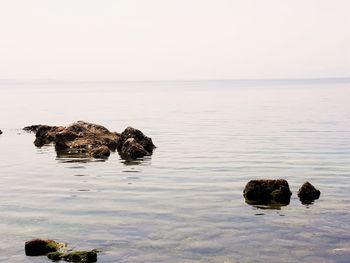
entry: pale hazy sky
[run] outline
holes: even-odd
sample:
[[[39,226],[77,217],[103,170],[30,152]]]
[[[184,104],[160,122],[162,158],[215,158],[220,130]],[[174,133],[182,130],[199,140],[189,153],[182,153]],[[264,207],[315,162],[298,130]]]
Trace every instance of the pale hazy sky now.
[[[324,77],[350,77],[350,0],[138,0],[0,0],[0,79],[30,80],[35,79],[78,80],[144,80],[167,79],[206,79]]]

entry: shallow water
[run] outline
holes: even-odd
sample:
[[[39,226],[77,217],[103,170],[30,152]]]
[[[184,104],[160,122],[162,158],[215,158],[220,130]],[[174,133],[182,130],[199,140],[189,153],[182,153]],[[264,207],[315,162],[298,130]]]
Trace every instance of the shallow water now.
[[[99,248],[98,262],[278,262],[350,262],[350,105],[350,83],[326,82],[293,82],[177,81],[171,82],[67,83],[0,83],[0,128],[4,132],[0,137],[0,262],[49,262],[46,257],[25,257],[24,242],[35,237],[45,237],[67,242],[72,247],[80,249]],[[125,164],[115,152],[106,162],[86,160],[57,159],[53,146],[37,148],[33,145],[34,135],[21,130],[24,126],[35,124],[65,125],[77,120],[84,120],[101,124],[113,131],[121,131],[129,125],[140,129],[150,136],[158,147],[152,157],[132,164]],[[290,205],[277,210],[256,208],[245,203],[242,194],[245,185],[249,180],[259,178],[284,178],[288,180],[293,193]],[[321,198],[308,207],[301,204],[297,197],[297,190],[307,179],[321,190]]]

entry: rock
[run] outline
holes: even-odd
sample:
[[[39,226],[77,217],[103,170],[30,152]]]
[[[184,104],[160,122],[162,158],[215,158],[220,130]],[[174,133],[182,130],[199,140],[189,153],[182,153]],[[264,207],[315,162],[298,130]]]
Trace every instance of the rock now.
[[[91,151],[92,158],[93,157],[97,159],[105,159],[109,157],[110,155],[110,151],[108,147],[106,146],[101,146],[99,147],[92,150]]]
[[[110,151],[115,151],[117,146],[117,142],[119,139],[119,134],[115,132],[111,132],[106,128],[100,125],[90,123],[81,121],[79,121],[67,127],[59,126],[38,125],[34,125],[23,128],[28,131],[36,131],[36,138],[34,143],[38,148],[46,144],[54,143],[56,151],[58,156],[70,156],[104,158],[108,158]]]
[[[96,262],[97,260],[97,250],[93,250],[89,251],[74,251],[67,253],[54,252],[47,254],[48,258],[54,261],[65,260],[65,261],[74,262],[83,262],[87,263],[92,262]]]
[[[134,138],[128,138],[124,143],[120,152],[120,154],[122,158],[127,160],[141,158],[147,155],[150,155],[150,153],[146,151],[142,145],[138,143],[137,142]]]
[[[27,256],[37,256],[46,255],[51,252],[56,252],[65,247],[65,243],[59,243],[53,240],[43,239],[33,239],[31,240],[26,242],[25,245],[25,252]]]
[[[290,190],[289,185],[287,181],[283,179],[279,179],[277,180],[252,180],[248,182],[245,188],[243,193],[247,203],[253,205],[269,205],[273,204],[288,205],[290,202],[290,197],[292,194]]]
[[[35,146],[40,147],[44,146],[43,145],[55,142],[56,136],[56,134],[64,129],[64,127],[60,127],[44,125],[41,125],[37,128],[36,133],[36,138],[34,142]]]
[[[117,149],[121,156],[123,158],[127,160],[141,158],[147,155],[151,155],[156,146],[153,144],[152,139],[146,136],[139,130],[135,129],[131,127],[127,127],[121,134],[117,144]]]
[[[318,199],[320,195],[320,191],[314,187],[311,183],[307,182],[305,182],[299,190],[298,192],[298,196],[300,200],[303,204],[311,204],[314,200]]]
[[[30,125],[32,126],[27,126],[22,129],[25,131],[32,132],[36,132],[39,127],[43,125]]]
[[[0,129],[0,135],[3,133]]]

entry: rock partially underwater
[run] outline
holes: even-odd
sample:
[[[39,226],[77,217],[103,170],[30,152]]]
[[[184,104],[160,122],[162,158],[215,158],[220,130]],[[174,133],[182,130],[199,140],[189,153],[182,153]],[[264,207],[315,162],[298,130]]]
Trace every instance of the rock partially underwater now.
[[[61,126],[35,125],[25,127],[24,130],[34,132],[37,134],[34,143],[37,147],[41,147],[47,144],[54,143],[56,151],[58,156],[85,157],[91,157],[101,159],[107,159],[109,156],[111,151],[115,151],[117,148],[121,157],[127,160],[141,158],[147,155],[151,155],[155,147],[152,141],[152,139],[146,136],[139,130],[129,127],[120,134],[116,132],[111,132],[106,128],[100,125],[95,124],[82,121],[79,121],[67,127]]]
[[[39,256],[46,255],[52,252],[56,252],[65,247],[67,246],[63,243],[60,243],[53,240],[36,238],[38,239],[33,239],[25,243],[25,254],[28,256]]]
[[[147,155],[151,155],[156,147],[153,143],[151,138],[146,136],[139,130],[135,129],[131,127],[127,127],[121,134],[117,144],[117,148],[119,153],[123,159],[130,160],[141,158]]]
[[[88,263],[97,261],[97,250],[93,249],[95,250],[85,251],[74,251],[66,253],[62,252],[52,252],[47,255],[47,257],[53,261],[66,260],[64,261],[73,262],[84,262]]]
[[[277,180],[253,180],[249,181],[245,187],[243,194],[247,203],[251,205],[288,205],[290,202],[290,198],[292,194],[290,190],[289,185],[287,181],[283,179],[279,179]]]
[[[30,125],[32,126],[27,126],[22,129],[25,131],[32,132],[36,132],[40,126],[43,126],[41,125]]]
[[[311,183],[307,182],[305,182],[299,190],[298,192],[298,196],[300,200],[303,204],[309,204],[314,203],[312,202],[320,197],[320,191],[314,187]]]
[[[55,261],[64,260],[70,262],[83,262],[88,263],[97,261],[97,251],[96,249],[84,251],[73,251],[66,246],[66,244],[57,242],[53,240],[36,238],[38,239],[33,239],[25,243],[25,252],[27,256],[47,256],[50,260]]]

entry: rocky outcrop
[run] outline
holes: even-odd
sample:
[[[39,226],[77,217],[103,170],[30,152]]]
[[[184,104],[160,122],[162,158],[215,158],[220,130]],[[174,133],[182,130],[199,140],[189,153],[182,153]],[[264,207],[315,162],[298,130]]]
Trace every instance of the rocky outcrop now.
[[[47,144],[54,143],[56,151],[58,156],[67,156],[90,157],[105,159],[110,155],[110,151],[115,151],[119,138],[119,134],[115,132],[111,132],[106,128],[100,125],[90,123],[82,121],[79,121],[67,127],[60,126],[34,125],[25,127],[24,130],[28,131],[32,131],[36,133],[36,138],[34,143],[37,147],[41,147]]]
[[[33,239],[25,243],[25,252],[27,256],[39,256],[46,255],[51,252],[56,252],[58,251],[66,246],[64,243],[60,243],[53,240],[36,238],[38,239]]]
[[[152,141],[152,139],[146,136],[139,130],[129,127],[124,130],[121,134],[115,132],[111,132],[103,126],[81,121],[79,121],[67,127],[61,126],[35,125],[25,127],[24,130],[34,132],[37,134],[34,143],[37,147],[41,147],[47,144],[54,143],[57,154],[59,156],[91,157],[101,159],[105,159],[109,157],[111,151],[115,151],[117,149],[122,158],[127,160],[141,158],[147,155],[151,155],[155,146]]]
[[[64,261],[73,262],[86,262],[84,263],[96,262],[97,260],[97,250],[92,250],[88,251],[74,251],[67,253],[57,252],[53,252],[48,254],[47,257],[53,261],[66,260]]]
[[[311,183],[307,182],[305,182],[299,190],[298,192],[298,196],[300,200],[303,204],[311,204],[312,202],[320,197],[320,191],[314,187]]]
[[[140,130],[131,127],[127,127],[120,135],[117,145],[117,149],[122,158],[127,160],[141,158],[147,155],[151,155],[156,146],[153,144],[152,139],[143,134]]]
[[[253,180],[249,181],[245,187],[243,194],[247,203],[253,205],[272,205],[276,204],[281,205],[288,205],[290,202],[290,198],[292,194],[290,190],[289,185],[287,181],[283,179],[276,180]]]

